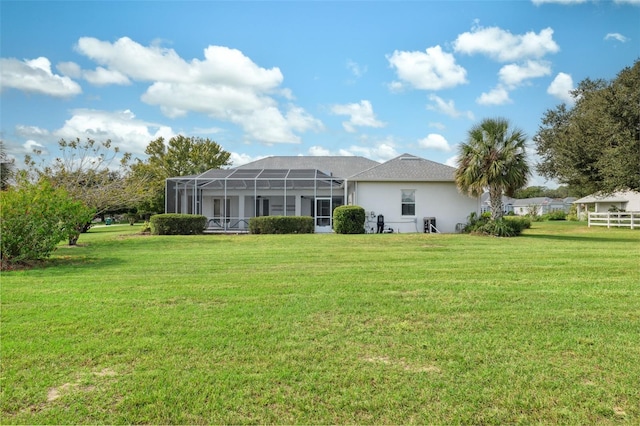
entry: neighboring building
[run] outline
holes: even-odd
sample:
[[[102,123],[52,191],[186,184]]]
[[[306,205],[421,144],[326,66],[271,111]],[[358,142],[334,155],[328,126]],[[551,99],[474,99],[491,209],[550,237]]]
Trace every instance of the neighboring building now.
[[[640,212],[640,193],[635,191],[620,191],[610,194],[597,193],[578,199],[573,202],[577,207],[577,213],[579,218],[584,219],[588,211],[599,213],[607,212],[613,210],[633,212]]]
[[[454,168],[408,154],[404,154],[383,164],[358,156],[296,157],[269,157],[231,169],[213,169],[199,175],[169,178],[166,182],[166,213],[200,213],[208,218],[208,227],[226,231],[247,230],[250,217],[269,215],[300,216],[314,217],[317,232],[332,232],[333,209],[344,204],[359,205],[365,209],[367,216],[367,231],[376,230],[378,216],[384,216],[385,229],[397,232],[424,232],[425,217],[439,232],[454,233],[459,223],[465,223],[469,214],[479,210],[479,201],[458,192],[454,178]]]
[[[502,198],[503,210],[503,214],[507,215],[513,212],[513,204],[516,200],[516,199],[503,195]],[[480,196],[481,208],[480,213],[491,212],[489,192],[485,192]]]
[[[534,197],[536,198],[518,199],[513,201],[513,208],[514,214],[521,216],[531,214],[538,215],[542,215],[556,211],[563,211],[568,214],[571,203],[574,199],[573,198],[559,199],[547,197]]]

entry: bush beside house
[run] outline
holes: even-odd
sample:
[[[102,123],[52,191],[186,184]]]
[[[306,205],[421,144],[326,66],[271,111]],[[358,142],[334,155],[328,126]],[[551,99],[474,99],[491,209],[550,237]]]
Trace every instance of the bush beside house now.
[[[364,228],[366,217],[364,207],[344,205],[337,207],[334,211],[334,232],[341,234],[361,234],[365,232]]]
[[[205,216],[188,214],[157,214],[150,217],[150,223],[151,233],[155,235],[182,235],[203,234],[207,220]]]
[[[249,230],[251,234],[305,234],[314,232],[314,219],[309,216],[261,216],[259,217],[252,217],[249,221]]]

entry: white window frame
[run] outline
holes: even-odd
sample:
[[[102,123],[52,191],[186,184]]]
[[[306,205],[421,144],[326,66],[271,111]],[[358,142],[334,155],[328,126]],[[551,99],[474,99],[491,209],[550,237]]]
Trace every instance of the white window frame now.
[[[401,216],[415,216],[416,208],[416,189],[401,189]],[[409,208],[409,206],[412,206],[413,213],[409,214],[405,213],[405,207]]]

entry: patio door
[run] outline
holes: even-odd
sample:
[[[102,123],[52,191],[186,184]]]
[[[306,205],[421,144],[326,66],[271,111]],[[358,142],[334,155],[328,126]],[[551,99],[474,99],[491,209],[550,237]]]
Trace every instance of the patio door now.
[[[225,224],[229,222],[230,204],[231,206],[230,199],[218,198],[213,198],[213,221],[215,226],[221,227],[225,227]]]
[[[332,202],[331,198],[316,198],[315,221],[315,233],[326,233],[332,231]]]

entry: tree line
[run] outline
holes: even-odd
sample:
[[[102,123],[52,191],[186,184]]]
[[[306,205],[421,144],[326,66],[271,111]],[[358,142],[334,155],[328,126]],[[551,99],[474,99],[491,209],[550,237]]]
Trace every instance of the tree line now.
[[[1,244],[0,260],[3,266],[46,258],[60,241],[66,238],[70,244],[76,244],[81,233],[86,230],[93,218],[116,212],[146,215],[164,212],[164,180],[170,177],[200,174],[210,169],[231,166],[230,154],[213,140],[179,135],[167,140],[161,137],[150,142],[145,151],[146,160],[133,159],[130,153],[123,153],[108,140],[102,142],[91,139],[60,140],[58,144],[60,155],[48,164],[44,162],[37,151],[25,158],[25,167],[20,169],[8,158],[0,140],[0,222]],[[543,113],[540,128],[533,138],[540,161],[535,167],[542,176],[555,180],[562,185],[558,190],[549,190],[543,187],[524,188],[532,170],[526,151],[527,135],[504,118],[486,119],[472,127],[460,145],[455,179],[460,191],[476,197],[485,191],[489,192],[493,223],[499,223],[502,215],[502,195],[529,198],[539,196],[580,196],[599,191],[607,193],[623,189],[640,190],[640,60],[636,60],[632,66],[624,68],[612,81],[584,79],[572,93],[576,103],[571,106],[564,103]]]

